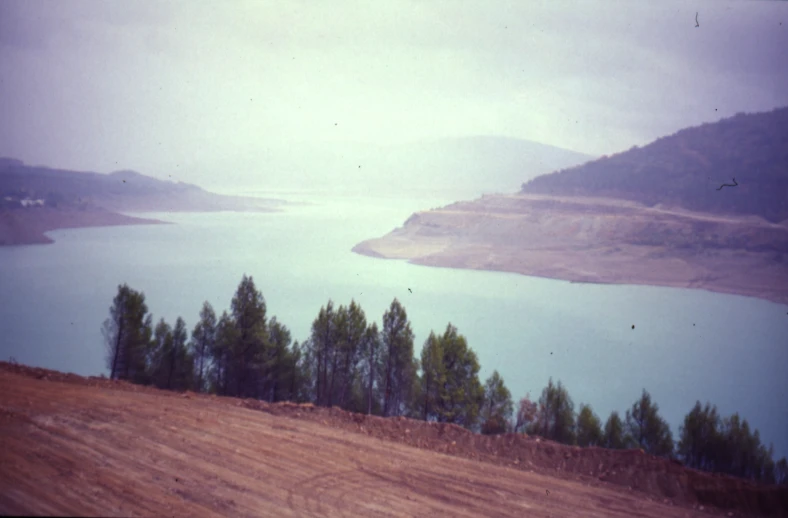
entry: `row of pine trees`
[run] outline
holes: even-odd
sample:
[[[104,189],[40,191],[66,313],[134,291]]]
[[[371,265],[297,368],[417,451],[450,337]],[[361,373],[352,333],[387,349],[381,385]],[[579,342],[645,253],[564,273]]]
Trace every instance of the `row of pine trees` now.
[[[476,354],[456,328],[449,323],[442,334],[430,333],[418,359],[414,353],[414,335],[405,309],[396,298],[384,313],[381,324],[367,321],[365,313],[355,301],[336,307],[332,301],[321,307],[306,341],[293,341],[289,330],[274,316],[269,318],[265,299],[250,276],[244,275],[233,297],[230,309],[217,316],[210,303],[205,302],[191,334],[180,316],[172,326],[162,319],[154,324],[143,293],[121,285],[102,329],[107,347],[107,365],[111,377],[170,390],[186,390],[270,401],[310,402],[319,406],[335,406],[354,412],[385,416],[403,416],[444,423],[453,423],[484,434],[527,433],[566,444],[620,449],[640,448],[649,453],[679,460],[691,467],[771,483],[788,483],[788,466],[784,457],[775,463],[772,448],[761,443],[759,433],[737,414],[722,418],[714,406],[697,403],[685,418],[676,444],[670,429],[646,390],[622,418],[614,410],[604,425],[589,405],[581,404],[577,410],[565,386],[550,379],[536,402],[525,395],[515,408],[511,395],[497,370],[482,384],[478,376],[480,368]]]

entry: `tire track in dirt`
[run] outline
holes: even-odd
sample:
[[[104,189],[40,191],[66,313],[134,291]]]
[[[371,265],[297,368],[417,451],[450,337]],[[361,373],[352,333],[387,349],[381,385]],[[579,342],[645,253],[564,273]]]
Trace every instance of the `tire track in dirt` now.
[[[4,371],[0,365],[0,488],[0,514],[27,514],[227,516],[473,516],[488,515],[505,516],[684,517],[709,516],[687,506],[662,504],[641,493],[588,478],[589,483],[496,465],[513,458],[498,457],[502,447],[517,449],[523,440],[515,437],[482,440],[478,449],[467,449],[476,441],[463,430],[445,426],[435,428],[409,420],[348,416],[342,411],[168,393],[158,391],[110,383],[98,387],[70,378],[64,383],[22,376]],[[558,466],[572,461],[560,446],[544,445]],[[429,430],[439,435],[447,455],[430,449]],[[383,429],[401,439],[392,441],[376,434]],[[413,448],[414,441],[426,449]]]

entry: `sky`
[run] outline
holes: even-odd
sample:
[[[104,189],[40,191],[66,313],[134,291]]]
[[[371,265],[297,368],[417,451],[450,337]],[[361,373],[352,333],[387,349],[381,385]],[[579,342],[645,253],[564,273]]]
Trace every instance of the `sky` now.
[[[616,2],[509,1],[281,0],[149,1],[1,0],[0,9],[0,156],[18,157],[28,163],[102,172],[131,168],[154,176],[221,183],[230,169],[247,176],[265,175],[269,183],[291,158],[308,156],[315,148],[351,145],[387,146],[435,138],[488,135],[526,139],[594,155],[608,154],[646,143],[680,129],[744,112],[765,111],[788,104],[788,3],[744,1]]]

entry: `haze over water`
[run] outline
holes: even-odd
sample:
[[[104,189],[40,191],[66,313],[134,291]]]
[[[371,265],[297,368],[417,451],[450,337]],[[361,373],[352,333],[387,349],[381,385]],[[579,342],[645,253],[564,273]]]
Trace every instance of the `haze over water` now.
[[[366,312],[367,319],[378,321],[393,298],[402,301],[414,326],[416,354],[431,330],[442,332],[449,321],[456,326],[479,356],[482,379],[498,368],[516,399],[527,393],[536,398],[551,376],[565,384],[576,404],[588,402],[603,419],[613,410],[623,413],[646,387],[676,434],[681,420],[697,400],[715,402],[723,415],[738,412],[760,430],[763,441],[774,443],[777,457],[788,454],[788,412],[780,395],[788,393],[787,306],[751,298],[672,288],[578,284],[505,273],[423,267],[399,261],[375,259],[351,253],[352,246],[367,237],[381,235],[400,225],[413,211],[442,205],[454,200],[301,196],[297,199],[315,202],[270,214],[152,214],[175,225],[116,227],[52,231],[53,245],[0,248],[0,278],[5,308],[0,314],[0,358],[86,375],[106,372],[100,328],[120,282],[145,292],[154,319],[183,317],[191,330],[203,301],[211,301],[218,313],[227,308],[243,273],[251,274],[267,300],[269,317],[274,315],[291,329],[295,340],[307,339],[312,321],[329,298],[342,305],[354,298]]]

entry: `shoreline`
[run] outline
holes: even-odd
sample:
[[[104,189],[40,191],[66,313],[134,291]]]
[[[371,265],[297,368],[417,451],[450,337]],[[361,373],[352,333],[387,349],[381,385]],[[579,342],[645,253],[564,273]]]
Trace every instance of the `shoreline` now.
[[[403,259],[413,264],[428,266],[506,272],[576,283],[640,285],[706,290],[710,292],[752,297],[788,305],[788,228],[782,224],[771,224],[757,218],[698,213],[661,207],[650,208],[610,199],[573,199],[526,195],[494,195],[467,202],[457,202],[441,209],[415,213],[400,227],[382,237],[363,241],[352,248],[353,252],[375,258]]]
[[[98,209],[83,210],[73,209],[64,209],[38,208],[34,209],[19,209],[0,211],[0,247],[7,247],[49,244],[56,242],[46,233],[57,230],[119,226],[168,224],[172,223],[156,219],[139,217]]]
[[[638,286],[644,286],[698,290],[719,294],[740,296],[754,298],[767,301],[776,304],[788,306],[788,295],[761,292],[754,288],[740,287],[719,286],[712,284],[694,285],[692,281],[671,280],[637,279],[622,280],[611,278],[600,278],[591,280],[580,275],[551,275],[533,270],[498,267],[482,267],[459,264],[449,258],[431,257],[411,258],[387,256],[378,251],[366,250],[361,247],[367,242],[362,242],[351,250],[355,253],[375,259],[396,260],[405,261],[410,264],[421,266],[517,274],[530,277],[568,282],[572,284]]]

